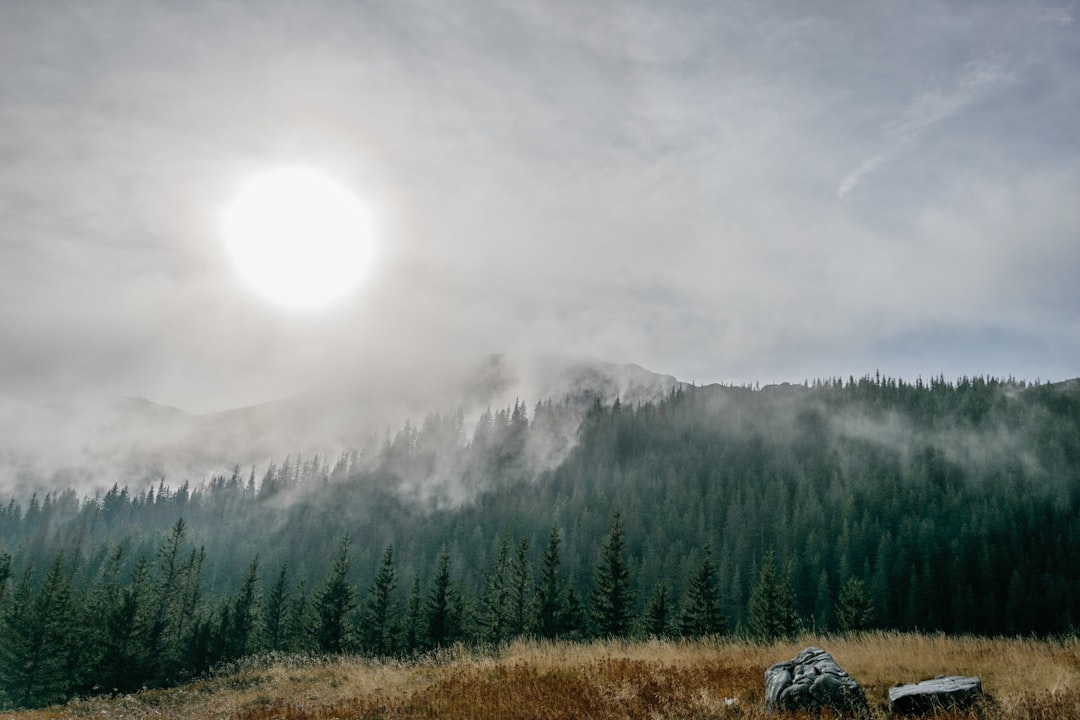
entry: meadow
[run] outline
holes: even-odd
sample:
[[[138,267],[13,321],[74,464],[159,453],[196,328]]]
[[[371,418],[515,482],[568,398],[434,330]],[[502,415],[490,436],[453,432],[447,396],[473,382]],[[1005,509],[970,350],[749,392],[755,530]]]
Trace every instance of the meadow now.
[[[347,720],[365,718],[589,718],[595,720],[681,718],[775,718],[763,709],[763,672],[768,665],[791,657],[808,644],[825,648],[864,688],[877,717],[887,716],[887,688],[943,674],[979,675],[992,701],[976,711],[948,713],[941,717],[1034,720],[1069,720],[1080,717],[1080,639],[1003,639],[891,633],[868,633],[843,636],[803,636],[789,642],[751,644],[724,637],[692,642],[637,641],[578,644],[520,641],[499,650],[449,649],[407,662],[380,662],[352,657],[258,656],[219,669],[209,677],[177,688],[145,691],[111,698],[78,699],[61,706],[5,714],[0,717],[24,720],[71,718],[155,718],[243,720]]]

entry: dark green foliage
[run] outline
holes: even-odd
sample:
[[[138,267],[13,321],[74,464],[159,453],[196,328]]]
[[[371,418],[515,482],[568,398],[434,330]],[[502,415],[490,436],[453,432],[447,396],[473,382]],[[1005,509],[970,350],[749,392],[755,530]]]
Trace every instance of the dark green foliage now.
[[[317,649],[327,653],[340,653],[348,649],[351,642],[352,626],[351,616],[356,607],[356,594],[349,577],[351,565],[349,557],[350,540],[346,537],[340,541],[337,557],[326,580],[314,597],[315,642]]]
[[[528,557],[529,545],[528,539],[523,537],[518,542],[515,554],[510,563],[509,574],[508,619],[507,629],[511,637],[519,637],[529,633],[531,629],[531,615],[530,611],[534,586],[533,569]]]
[[[487,573],[482,594],[480,598],[477,620],[482,641],[498,645],[510,636],[511,593],[510,570],[510,537],[505,534],[501,536],[496,555]]]
[[[767,642],[793,637],[798,626],[798,619],[795,613],[793,591],[791,586],[790,571],[782,574],[776,570],[774,554],[770,551],[765,555],[756,585],[750,599],[748,613],[749,627],[752,638]]]
[[[3,615],[2,624],[5,641],[0,647],[0,684],[5,694],[16,706],[39,707],[63,700],[71,687],[70,645],[72,614],[71,580],[60,555],[52,563],[39,591],[33,593],[29,571],[24,575]]]
[[[362,646],[366,652],[379,656],[389,656],[395,651],[395,640],[398,634],[396,615],[397,611],[394,593],[397,586],[397,575],[393,559],[393,546],[387,546],[377,573],[367,593],[361,620],[361,638]]]
[[[562,574],[560,546],[561,539],[557,526],[552,526],[549,535],[549,540],[542,559],[539,583],[536,590],[537,594],[535,626],[540,637],[552,639],[566,632],[567,628],[566,618],[567,612],[565,597],[565,580]]]
[[[658,638],[672,637],[676,634],[673,625],[672,611],[670,597],[670,587],[665,579],[658,583],[646,604],[642,619],[642,629],[645,635]]]
[[[0,553],[0,612],[2,612],[9,589],[9,581],[11,574],[11,556],[7,553]]]
[[[240,658],[258,649],[257,632],[259,599],[257,594],[259,561],[257,555],[252,562],[230,607],[231,611],[226,631],[226,659]]]
[[[288,562],[284,561],[281,565],[274,584],[268,593],[265,605],[265,617],[266,639],[268,648],[273,651],[285,650],[288,633],[288,606],[289,602],[288,571]]]
[[[237,653],[263,648],[305,652],[327,647],[405,656],[442,644],[529,635],[570,638],[672,628],[694,634],[725,626],[764,637],[789,635],[804,616],[818,630],[860,626],[996,634],[1063,634],[1080,624],[1080,555],[1073,551],[1080,533],[1080,383],[1046,385],[979,379],[912,383],[871,377],[764,389],[717,387],[676,389],[657,403],[606,405],[592,397],[540,402],[529,420],[521,404],[487,413],[469,439],[460,414],[435,415],[328,463],[292,454],[270,467],[170,489],[159,479],[142,491],[118,487],[82,501],[70,490],[0,504],[0,657],[7,668],[26,647],[48,647],[32,619],[56,616],[39,612],[54,559],[63,551],[69,610],[62,627],[64,680],[55,688],[18,686],[18,673],[0,672],[6,703],[43,703],[45,695],[137,690],[180,682]],[[254,556],[279,571],[261,593],[249,581]],[[354,538],[343,573],[332,552],[345,531]],[[640,617],[632,587],[655,589]],[[401,588],[386,580],[399,571],[414,581]],[[485,584],[495,566],[500,587],[490,594]],[[703,564],[699,548],[712,544],[711,567]],[[617,540],[610,512],[622,507]],[[501,561],[495,562],[501,536],[509,539]],[[393,544],[393,566],[379,564]],[[761,625],[766,605],[776,626]],[[762,558],[775,549],[769,574]],[[359,609],[355,587],[367,590]]]
[[[312,616],[312,605],[308,591],[306,579],[301,579],[293,595],[290,605],[288,615],[287,633],[285,645],[286,649],[293,652],[309,652],[315,650],[314,620]]]
[[[722,633],[725,628],[725,620],[721,612],[721,599],[716,566],[713,560],[711,546],[706,545],[704,552],[704,557],[688,584],[680,624],[681,634],[688,637],[697,637]]]
[[[437,570],[425,604],[426,644],[432,647],[443,647],[451,645],[459,638],[460,624],[460,608],[451,585],[449,552],[445,550],[439,556]]]
[[[597,567],[590,602],[591,613],[596,632],[601,637],[611,637],[627,635],[633,620],[633,604],[635,596],[630,570],[626,556],[626,541],[620,512],[616,511],[607,537],[602,547],[600,562]]]
[[[405,614],[402,622],[401,641],[401,646],[412,653],[421,648],[424,639],[423,616],[423,601],[419,576],[417,574],[414,579],[407,601]]]
[[[840,630],[845,632],[866,630],[872,627],[874,616],[873,606],[864,581],[852,575],[842,588],[838,599],[835,613],[837,624]]]

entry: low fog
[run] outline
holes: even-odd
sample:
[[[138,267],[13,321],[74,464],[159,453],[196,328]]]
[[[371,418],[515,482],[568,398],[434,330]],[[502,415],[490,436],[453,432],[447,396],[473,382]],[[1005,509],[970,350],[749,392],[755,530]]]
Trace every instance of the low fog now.
[[[84,497],[118,484],[137,490],[163,483],[174,488],[186,482],[196,487],[215,475],[228,474],[238,465],[246,476],[252,466],[260,478],[272,462],[280,465],[288,456],[332,464],[344,453],[367,452],[366,462],[404,430],[420,430],[431,417],[460,418],[462,433],[454,442],[471,442],[481,417],[520,405],[530,419],[537,402],[550,401],[570,406],[557,425],[532,434],[524,455],[533,473],[556,466],[575,444],[581,415],[593,402],[638,404],[665,398],[680,382],[633,365],[620,365],[570,356],[549,354],[536,356],[496,355],[465,362],[404,367],[328,385],[284,399],[223,412],[194,415],[141,398],[86,397],[47,405],[30,403],[8,404],[0,416],[0,494],[26,496],[33,492],[73,488]],[[421,477],[405,478],[402,494],[417,501],[456,504],[466,501],[460,471],[448,457],[439,457]]]

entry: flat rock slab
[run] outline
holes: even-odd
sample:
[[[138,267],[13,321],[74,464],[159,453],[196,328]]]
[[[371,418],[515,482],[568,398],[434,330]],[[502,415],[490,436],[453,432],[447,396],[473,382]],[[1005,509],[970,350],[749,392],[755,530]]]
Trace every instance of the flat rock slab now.
[[[828,707],[836,715],[852,717],[868,717],[870,712],[863,690],[834,660],[830,654],[819,648],[809,646],[790,661],[775,664],[765,671],[766,709],[770,711],[795,711],[818,712]]]
[[[962,709],[969,708],[984,700],[981,681],[979,677],[957,676],[942,676],[913,684],[903,685],[891,688],[888,692],[890,709],[893,713],[906,715],[923,714],[943,709]]]

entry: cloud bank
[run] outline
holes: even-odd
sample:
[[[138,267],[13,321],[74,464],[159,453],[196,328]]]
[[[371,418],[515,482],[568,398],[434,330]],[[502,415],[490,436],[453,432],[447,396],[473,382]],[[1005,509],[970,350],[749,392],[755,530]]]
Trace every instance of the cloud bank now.
[[[1080,295],[1071,271],[1079,265],[1080,55],[1071,5],[1049,2],[918,2],[903,6],[811,7],[795,2],[512,4],[457,0],[445,3],[263,2],[106,2],[89,11],[73,4],[4,3],[0,13],[0,227],[0,393],[20,398],[99,392],[144,396],[197,413],[282,397],[312,384],[385,366],[476,357],[499,351],[564,350],[638,364],[691,381],[778,381],[881,370],[893,375],[985,373],[1054,379],[1080,375]],[[246,177],[270,167],[318,165],[363,195],[376,211],[380,243],[370,281],[341,305],[322,313],[285,313],[250,295],[231,267],[219,233],[219,212]]]

